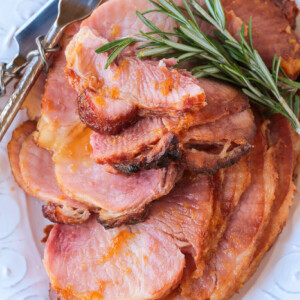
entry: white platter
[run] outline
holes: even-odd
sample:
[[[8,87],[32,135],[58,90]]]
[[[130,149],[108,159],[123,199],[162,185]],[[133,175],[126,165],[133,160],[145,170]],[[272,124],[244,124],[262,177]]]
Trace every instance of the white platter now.
[[[27,196],[17,185],[12,177],[8,161],[6,146],[11,137],[11,133],[15,127],[26,119],[25,112],[20,112],[5,138],[0,144],[0,300],[37,300],[48,299],[48,280],[42,265],[43,245],[40,241],[43,236],[43,228],[47,225],[47,221],[42,217],[41,208],[41,203],[37,200]],[[297,193],[290,214],[287,224],[271,251],[266,255],[256,273],[247,283],[238,295],[234,296],[232,300],[300,300],[300,193]],[[0,0],[0,61],[8,61],[15,55],[16,47],[13,40],[13,36],[18,27],[22,25],[46,0]],[[4,100],[0,97],[0,107]],[[300,179],[297,185],[300,191]]]

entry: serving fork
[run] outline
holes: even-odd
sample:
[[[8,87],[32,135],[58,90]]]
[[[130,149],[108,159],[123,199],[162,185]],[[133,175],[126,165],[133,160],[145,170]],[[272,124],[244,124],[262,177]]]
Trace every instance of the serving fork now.
[[[88,17],[92,12],[103,0],[60,0],[58,6],[58,15],[54,23],[48,32],[46,36],[40,36],[36,38],[36,41],[38,49],[32,52],[32,54],[29,58],[29,62],[22,77],[21,78],[13,93],[6,104],[0,115],[0,142],[11,124],[17,113],[20,109],[26,97],[42,70],[48,71],[48,63],[50,55],[58,49],[58,43],[66,27],[70,24]]]

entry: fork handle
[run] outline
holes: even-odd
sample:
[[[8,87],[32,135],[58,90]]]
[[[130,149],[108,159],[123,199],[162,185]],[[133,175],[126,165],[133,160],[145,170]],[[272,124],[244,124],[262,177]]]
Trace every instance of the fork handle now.
[[[44,61],[41,56],[34,56],[28,65],[23,76],[22,77],[13,93],[9,99],[0,115],[0,142],[11,124],[17,113],[20,109],[30,90],[39,76],[44,66]],[[44,40],[44,48],[52,48],[56,46],[62,34],[63,29],[55,24],[54,24],[47,35]],[[51,53],[44,53],[44,59],[48,60]]]

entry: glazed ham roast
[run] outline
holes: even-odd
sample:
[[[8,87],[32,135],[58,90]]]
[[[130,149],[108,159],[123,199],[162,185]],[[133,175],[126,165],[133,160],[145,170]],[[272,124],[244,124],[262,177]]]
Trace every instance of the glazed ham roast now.
[[[253,148],[248,155],[235,165],[212,177],[207,175],[185,174],[170,194],[157,201],[151,206],[148,219],[143,223],[105,231],[93,218],[84,225],[56,225],[51,232],[46,245],[44,262],[51,284],[53,299],[89,299],[92,295],[98,299],[158,299],[169,293],[168,299],[227,299],[244,283],[256,268],[263,255],[270,247],[283,227],[295,188],[292,182],[293,156],[291,129],[287,121],[277,115],[271,124],[268,120],[261,124],[255,137],[252,142]],[[159,270],[154,278],[149,280],[158,264],[166,269],[163,275]],[[149,231],[157,241],[154,247],[152,242],[147,240]],[[278,166],[276,158],[285,156],[282,166]],[[144,244],[139,247],[136,239],[145,239]],[[163,288],[155,281],[158,275],[163,283]],[[275,133],[274,121],[282,129]],[[176,264],[169,269],[171,259],[176,259]],[[162,245],[159,239],[165,235],[165,241]],[[178,251],[184,255],[184,264]],[[156,289],[160,289],[159,296]],[[141,293],[140,286],[144,287]],[[151,252],[148,247],[153,247]]]
[[[172,161],[182,164],[194,171],[214,173],[223,167],[230,165],[246,154],[250,146],[249,141],[255,133],[254,122],[249,128],[250,134],[232,137],[230,141],[226,141],[226,136],[220,136],[218,141],[206,141],[206,136],[201,136],[200,140],[205,146],[192,147],[191,143],[184,145],[182,141],[186,132],[190,128],[217,120],[221,117],[242,111],[248,107],[247,99],[242,93],[227,85],[217,83],[213,84],[207,79],[196,80],[186,71],[172,68],[172,62],[163,60],[159,61],[138,60],[132,56],[132,52],[127,52],[116,62],[105,69],[105,64],[108,57],[108,53],[96,54],[95,49],[116,37],[109,35],[110,31],[105,32],[97,22],[101,17],[109,15],[110,7],[119,5],[112,0],[105,4],[87,20],[83,22],[79,31],[74,37],[66,49],[67,66],[65,72],[70,84],[78,91],[78,108],[81,121],[95,131],[91,138],[91,144],[93,148],[93,159],[99,164],[109,164],[119,171],[128,175],[146,169],[165,167]],[[124,17],[117,24],[112,23],[113,28],[127,26],[133,29],[138,27],[141,22],[137,17],[131,16],[132,5],[140,6],[143,1],[136,5],[133,0],[130,5],[122,10]],[[144,8],[154,8],[150,2],[145,1]],[[233,103],[231,111],[226,112],[228,103]],[[251,111],[245,123],[251,122]],[[114,18],[108,18],[107,22],[114,22]],[[223,108],[219,109],[220,103],[224,103]],[[205,94],[205,103],[203,95],[203,89]],[[121,33],[117,37],[124,37]],[[198,132],[203,131],[201,127]]]
[[[206,93],[206,106],[195,112],[195,107],[189,110],[178,108],[179,117],[172,113],[167,116],[157,116],[155,108],[147,107],[149,112],[154,111],[153,116],[139,116],[139,120],[116,135],[101,135],[105,140],[99,142],[100,133],[93,131],[82,123],[77,112],[77,98],[80,102],[81,95],[76,93],[68,83],[66,77],[69,77],[69,66],[62,51],[57,57],[49,74],[42,102],[42,114],[34,134],[35,140],[40,147],[45,148],[51,152],[54,166],[54,176],[60,190],[64,197],[80,203],[92,213],[96,213],[100,222],[107,227],[112,227],[126,223],[132,223],[140,221],[146,217],[147,204],[169,193],[182,174],[183,168],[198,172],[211,174],[236,162],[249,151],[251,139],[255,133],[255,125],[247,98],[237,89],[225,84],[207,79],[195,80],[185,71],[179,72],[163,63],[159,66],[153,65],[159,72],[164,70],[182,77],[177,80],[184,83],[171,95],[160,94],[162,101],[174,100],[177,104],[185,98],[184,84],[192,84],[196,90]],[[92,31],[83,23],[80,30],[77,24],[68,31],[62,43],[65,49],[75,31],[79,31],[70,42],[77,43],[79,37],[88,38],[82,33]],[[80,57],[75,58],[79,47],[69,45],[66,52],[68,58],[73,57],[79,65]],[[110,1],[99,8],[91,18],[110,8],[114,3]],[[43,212],[53,220],[53,205],[49,205]],[[136,25],[137,18],[130,20],[126,14],[123,23]],[[41,200],[57,204],[57,200],[41,198]],[[121,152],[116,156],[108,151],[118,151],[119,147]],[[237,125],[240,114],[243,125]],[[100,162],[99,152],[106,156]],[[117,141],[125,142],[123,149]],[[199,99],[192,97],[187,103]],[[224,123],[233,125],[224,128]],[[110,148],[103,152],[105,145]],[[246,130],[236,130],[238,126]],[[131,140],[131,136],[135,136],[136,141]],[[112,146],[105,141],[113,141]],[[144,126],[149,129],[144,133]],[[141,131],[136,135],[136,129]],[[132,60],[132,56],[125,56]],[[181,78],[188,78],[187,82]],[[108,32],[104,38],[108,38]]]
[[[124,50],[114,63],[105,69],[108,53],[96,54],[95,50],[106,43],[147,29],[134,12],[153,9],[153,4],[147,0],[108,0],[87,19],[68,28],[61,42],[62,50],[57,54],[48,75],[41,107],[41,116],[37,123],[29,121],[16,128],[8,147],[9,158],[13,174],[20,187],[29,194],[45,202],[42,209],[44,216],[56,224],[47,239],[43,264],[50,279],[50,299],[82,299],[229,299],[255,271],[264,255],[270,248],[285,224],[295,190],[292,179],[296,160],[295,146],[296,138],[287,119],[279,115],[266,118],[257,107],[250,106],[248,99],[237,87],[216,80],[203,78],[197,80],[186,70],[175,68],[176,59],[152,59],[140,60],[136,58],[136,44]],[[296,78],[300,71],[298,38],[293,30],[297,10],[293,1],[259,0],[255,4],[245,1],[223,1],[228,30],[236,36],[243,22],[247,23],[253,15],[253,43],[269,67],[275,52],[283,57],[282,67],[291,78]],[[164,31],[171,32],[177,23],[166,15],[151,12],[148,18]],[[212,33],[210,26],[199,20],[199,27],[206,33]],[[176,5],[182,5],[182,0],[175,0]]]

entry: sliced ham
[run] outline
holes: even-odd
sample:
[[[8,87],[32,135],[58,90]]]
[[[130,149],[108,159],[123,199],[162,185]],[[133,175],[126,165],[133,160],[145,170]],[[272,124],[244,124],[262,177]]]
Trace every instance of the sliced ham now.
[[[64,51],[61,51],[57,56],[48,74],[45,90],[42,100],[42,104],[41,117],[37,125],[38,133],[36,140],[40,146],[51,151],[58,150],[65,141],[70,137],[73,130],[80,122],[80,121],[77,111],[77,94],[72,87],[70,87],[64,74],[64,69],[66,65],[66,61]],[[67,43],[69,39],[64,39],[63,46]]]
[[[110,283],[115,281],[112,276],[103,290],[103,285],[91,286],[95,277],[89,277],[106,265],[106,271],[100,274],[115,274],[115,269],[120,274],[120,267],[126,269],[132,266],[131,257],[120,264],[119,260],[123,258],[119,246],[119,239],[112,241],[111,236],[127,227],[129,233],[143,232],[151,232],[153,237],[162,236],[164,246],[169,247],[171,243],[178,250],[185,255],[185,268],[181,269],[178,281],[172,280],[172,289],[167,281],[165,285],[164,296],[168,293],[167,299],[228,299],[253,272],[264,254],[274,241],[285,221],[294,191],[292,180],[293,163],[294,159],[292,137],[288,121],[282,117],[274,116],[271,124],[267,120],[260,127],[252,143],[254,147],[239,163],[230,168],[224,169],[215,176],[213,183],[210,176],[185,174],[170,194],[155,202],[150,206],[148,219],[143,223],[106,231],[100,238],[98,224],[90,222],[72,230],[67,226],[56,226],[55,231],[51,233],[45,251],[45,266],[50,278],[52,287],[51,294],[64,300],[71,296],[75,299],[95,295],[108,299],[118,288],[118,298],[134,298],[140,286],[135,283],[136,278],[144,281],[145,275],[152,274],[147,268],[153,268],[153,263],[147,259],[148,253],[143,257],[145,263],[141,264],[141,268],[135,268],[134,279],[129,275],[120,278],[126,278],[131,288],[129,293],[122,281],[115,285]],[[155,261],[162,266],[177,255],[169,248],[169,256],[157,255]],[[102,246],[94,248],[94,242],[89,243],[88,240],[94,240],[94,235]],[[126,247],[135,247],[135,241],[128,240]],[[148,280],[148,285],[154,286],[157,282]],[[139,261],[139,251],[135,256],[135,261]],[[90,260],[89,252],[93,254],[94,260]],[[165,281],[165,277],[160,275],[161,281]],[[157,297],[148,295],[150,300]],[[276,163],[280,158],[283,164]],[[106,244],[109,239],[111,247]],[[81,234],[84,225],[85,232]],[[156,249],[161,249],[158,243]],[[85,265],[79,270],[79,265]],[[176,264],[172,270],[177,270]],[[137,299],[144,299],[142,295]],[[112,253],[109,249],[115,249]],[[78,255],[79,252],[86,255]]]
[[[12,172],[16,181],[21,188],[26,192],[29,193],[29,190],[23,178],[21,173],[19,161],[20,161],[19,157],[22,146],[22,145],[25,140],[31,133],[35,131],[36,125],[35,123],[31,121],[27,121],[14,130],[11,141],[8,144],[7,148],[8,152],[8,156]]]
[[[240,26],[236,20],[238,18],[239,20],[248,24],[250,16],[252,16],[253,32],[252,30],[253,45],[259,52],[262,58],[269,68],[271,68],[274,55],[282,56],[282,61],[281,65],[289,76],[290,76],[296,79],[300,72],[300,47],[299,38],[293,29],[291,29],[290,21],[286,16],[282,7],[278,6],[273,0],[260,0],[253,6],[249,1],[241,0],[236,1],[226,0],[222,0],[222,3],[226,12],[227,19],[229,20],[229,30],[231,30],[234,36],[238,37],[238,32]],[[291,4],[295,9],[295,3],[288,1],[290,6]],[[230,23],[233,26],[230,28]]]
[[[170,191],[181,174],[173,164],[165,169],[145,171],[130,177],[124,175],[107,173],[106,166],[97,165],[89,157],[89,135],[76,136],[77,142],[71,141],[72,146],[64,148],[61,152],[56,154],[54,159],[56,163],[54,167],[50,151],[37,146],[31,133],[36,125],[32,123],[25,123],[22,127],[18,128],[9,146],[10,159],[13,171],[21,187],[31,195],[47,203],[43,210],[44,216],[56,223],[67,223],[76,224],[84,222],[89,218],[91,211],[99,214],[99,221],[109,227],[116,226],[128,222],[132,223],[140,221],[146,214],[145,206],[152,201],[166,194]],[[56,177],[63,192],[58,188]]]
[[[84,132],[89,132],[81,122],[77,113],[76,92],[68,84],[65,78],[64,69],[66,62],[63,50],[57,57],[54,65],[50,70],[42,103],[42,117],[39,122],[36,140],[41,147],[51,150],[53,154],[56,181],[64,197],[73,199],[85,205],[93,212],[100,212],[99,221],[106,226],[116,226],[126,222],[137,222],[144,218],[146,213],[145,207],[150,202],[168,193],[172,188],[175,182],[180,176],[176,167],[172,165],[165,169],[145,171],[138,175],[130,177],[113,173],[112,167],[96,165],[89,157],[90,151],[89,138],[86,139],[73,156],[72,152],[81,142],[80,136],[84,138]],[[63,220],[63,214],[56,206],[50,205],[43,210],[46,216],[52,220],[55,212],[57,220]],[[68,219],[68,211],[66,211],[66,219]],[[144,185],[144,189],[139,188]]]
[[[144,118],[118,135],[108,135],[96,133],[93,133],[91,137],[91,145],[93,148],[93,152],[92,157],[97,163],[114,165],[116,169],[126,174],[134,173],[144,169],[164,167],[173,161],[178,161],[180,157],[180,153],[178,147],[178,137],[168,129],[169,120],[162,118]]]
[[[229,84],[215,80],[204,78],[199,78],[198,81],[200,85],[204,90],[206,98],[207,105],[196,114],[192,115],[195,119],[193,121],[193,125],[199,125],[215,121],[225,116],[243,111],[249,108],[249,103],[248,99],[242,91]]]
[[[207,249],[208,237],[207,232],[211,223],[211,219],[213,212],[213,184],[210,176],[204,175],[198,175],[190,173],[186,173],[183,178],[168,195],[163,197],[158,201],[154,202],[151,207],[148,219],[144,224],[153,228],[153,229],[162,231],[173,237],[176,243],[183,253],[191,255],[195,264],[199,266],[204,253]]]
[[[123,226],[117,229],[106,230],[94,219],[80,226],[57,225],[52,229],[45,248],[44,264],[58,299],[124,299],[130,295],[130,299],[157,299],[165,295],[177,285],[180,281],[185,263],[184,256],[176,246],[168,235],[158,231],[153,230],[142,225],[133,227]]]
[[[70,143],[65,145],[64,149],[54,155],[55,173],[58,184],[63,193],[71,198],[86,204],[90,207],[101,208],[99,219],[105,226],[115,226],[130,220],[131,216],[136,216],[143,212],[147,204],[156,199],[168,193],[173,187],[178,175],[177,166],[171,165],[166,168],[156,170],[153,169],[129,176],[117,174],[112,174],[106,171],[106,166],[97,164],[90,158],[91,152],[89,141],[91,130],[85,127]]]
[[[245,141],[249,141],[255,136],[256,128],[252,111],[249,109],[238,113],[229,115],[220,119],[216,121],[201,125],[191,127],[181,135],[180,140],[182,144],[193,143],[193,140],[197,145],[197,141],[201,142],[204,141],[209,141],[230,140],[236,142],[243,140]]]
[[[206,134],[214,134],[215,130],[219,132],[218,136],[222,136],[220,128],[226,123],[227,135],[232,131],[232,137],[236,140],[250,140],[255,132],[255,127],[251,112],[249,111],[231,118],[230,124],[235,127],[230,129],[226,121],[214,124],[213,122],[225,117],[233,114],[237,114],[249,108],[249,103],[247,97],[239,90],[227,84],[222,83],[218,81],[207,79],[200,79],[199,82],[204,89],[206,96],[206,100],[208,105],[195,114],[186,114],[178,119],[162,118],[148,118],[140,120],[135,124],[124,130],[117,135],[111,135],[95,133],[91,136],[91,144],[93,148],[93,159],[98,163],[115,165],[119,171],[127,173],[133,173],[142,169],[163,166],[172,160],[177,161],[180,157],[180,151],[173,146],[176,141],[175,137],[188,128],[193,126],[190,132],[196,133],[198,131],[200,136],[200,140],[204,140],[202,133],[206,127]],[[192,138],[188,131],[182,139],[186,140],[188,137]],[[200,125],[210,123],[211,125],[199,127],[195,127],[195,125]],[[246,153],[248,147],[244,147],[245,150],[241,152],[241,155]],[[213,172],[217,171],[217,167],[213,166]],[[223,137],[214,139],[216,140],[225,138],[223,133]],[[209,157],[210,161],[215,157]],[[237,124],[241,121],[241,125]]]
[[[275,54],[282,57],[281,65],[290,78],[296,79],[300,72],[300,50],[299,37],[293,29],[295,24],[296,17],[298,13],[296,2],[292,0],[257,0],[256,5],[246,0],[221,0],[222,5],[225,13],[226,21],[226,26],[229,31],[235,38],[239,39],[239,30],[241,29],[243,22],[246,24],[245,36],[248,37],[248,25],[250,17],[252,17],[252,37],[254,49],[257,49],[268,68],[272,69],[272,62]],[[199,23],[200,29],[206,34],[213,34],[213,29],[211,25],[201,20]],[[205,0],[200,0],[199,4],[205,7]]]
[[[248,25],[250,17],[252,17],[252,37],[254,48],[257,49],[267,66],[271,69],[273,59],[275,54],[283,58],[281,65],[287,74],[292,78],[296,79],[300,72],[300,53],[299,38],[293,29],[298,11],[295,1],[285,0],[258,0],[254,6],[252,2],[245,0],[221,0],[225,12],[227,29],[239,40],[239,31],[243,22]],[[212,27],[203,21],[200,21],[200,28],[207,34],[212,34]],[[204,5],[205,1],[201,0],[199,4]],[[245,34],[247,38],[248,33]]]
[[[270,134],[269,136],[271,144],[274,149],[274,160],[281,163],[277,163],[275,166],[278,173],[278,182],[275,193],[275,199],[273,207],[271,219],[264,232],[258,244],[251,263],[248,269],[239,280],[236,284],[236,290],[254,273],[265,254],[271,247],[274,243],[276,239],[283,229],[288,217],[290,208],[292,204],[295,191],[295,187],[293,180],[294,159],[295,157],[292,133],[293,130],[288,120],[282,116],[278,115],[274,115],[271,119],[272,121],[269,126]]]
[[[88,103],[79,105],[81,120],[94,130],[103,133],[117,133],[113,121],[115,121],[117,128],[121,128],[119,112],[122,112],[120,105],[124,106],[127,102],[135,106],[128,105],[131,109],[125,111],[131,115],[131,110],[136,110],[138,115],[146,116],[161,115],[177,115],[185,111],[197,111],[205,105],[205,96],[203,90],[199,85],[196,79],[191,76],[188,72],[182,72],[176,69],[169,68],[163,63],[155,61],[140,60],[134,57],[127,57],[119,58],[105,70],[105,65],[108,58],[108,53],[98,54],[94,52],[96,48],[105,44],[107,40],[100,36],[97,36],[89,27],[82,27],[80,31],[76,34],[66,49],[66,55],[67,61],[66,74],[69,82],[76,90]],[[90,106],[97,117],[92,119],[92,123],[89,123],[89,116],[86,120],[86,112],[80,109],[85,106]],[[119,109],[110,109],[110,103],[113,102]],[[127,117],[123,116],[126,120],[123,122],[128,122]],[[104,123],[109,118],[109,124]],[[121,100],[121,104],[116,104],[119,100]],[[108,112],[115,113],[108,115]]]
[[[136,11],[144,11],[153,9],[156,7],[147,0],[128,0],[124,1],[114,0],[110,0],[103,4],[99,8],[94,11],[90,17],[83,21],[81,26],[87,26],[100,35],[110,41],[129,36],[142,30],[146,32],[149,30],[139,19],[136,15]],[[149,13],[147,16],[157,27],[166,32],[171,32],[176,25],[176,22],[171,18],[163,14]],[[183,4],[181,0],[175,0],[174,2],[179,5]],[[134,48],[130,50],[134,51]]]
[[[205,233],[210,225],[210,218],[213,206],[213,190],[210,176],[186,174],[170,194],[151,206],[148,220],[144,223],[130,226],[122,226],[117,229],[105,230],[93,220],[81,226],[55,226],[51,232],[46,245],[44,263],[51,282],[53,299],[73,297],[75,299],[89,298],[93,295],[107,299],[157,299],[165,295],[178,285],[183,273],[185,264],[183,254],[192,256],[195,262],[198,262],[205,248],[207,238]],[[99,286],[99,280],[106,282]]]
[[[248,154],[242,158],[239,162],[230,167],[220,170],[214,177],[214,211],[212,225],[209,230],[210,239],[209,240],[208,250],[205,257],[202,259],[206,262],[209,261],[211,257],[216,251],[219,243],[229,223],[231,217],[240,200],[242,195],[251,183],[250,160],[250,155]],[[198,267],[195,271],[196,275],[202,274],[203,270],[201,269],[201,274]],[[186,285],[190,285],[188,281]]]
[[[64,200],[64,196],[59,189],[55,180],[54,170],[50,152],[45,149],[41,148],[37,146],[33,139],[33,135],[29,135],[23,143],[19,156],[19,162],[22,176],[24,181],[31,191],[32,195],[46,202],[53,202],[61,204]]]
[[[203,275],[195,280],[191,279],[188,286],[187,284],[183,290],[180,299],[189,299],[193,298],[202,299],[225,299],[230,297],[236,288],[236,283],[244,273],[250,265],[258,242],[262,236],[271,217],[272,208],[275,200],[275,193],[278,177],[275,165],[274,153],[273,148],[267,149],[267,142],[265,137],[266,131],[266,126],[264,123],[259,130],[254,140],[255,147],[250,153],[251,183],[243,194],[233,214],[215,253],[207,264],[204,270]]]
[[[186,168],[195,171],[207,173],[215,173],[219,169],[232,164],[237,161],[250,150],[250,146],[249,141],[253,138],[256,128],[252,113],[249,109],[242,112],[223,117],[216,121],[182,130],[178,129],[178,122],[168,118],[145,118],[141,120],[121,133],[113,136],[97,133],[93,133],[91,137],[91,144],[93,148],[93,152],[92,157],[97,163],[113,165],[116,169],[126,174],[134,173],[144,169],[164,167],[169,164],[172,160],[182,165]]]
[[[17,182],[23,190],[32,196],[37,198],[47,203],[43,208],[44,216],[54,222],[72,224],[79,224],[84,222],[89,218],[90,214],[85,205],[81,204],[66,197],[62,194],[57,185],[54,174],[54,167],[52,162],[51,155],[48,151],[37,146],[33,139],[33,132],[36,126],[34,122],[25,122],[14,131],[12,139],[8,146],[9,159],[14,176]],[[50,213],[50,207],[52,207],[51,214]]]
[[[86,207],[78,203],[69,199],[62,194],[57,185],[55,178],[54,169],[50,152],[40,147],[35,143],[33,138],[33,134],[30,134],[25,140],[22,145],[21,150],[19,156],[19,163],[22,176],[23,180],[30,190],[32,195],[46,202],[53,202],[59,204],[64,204],[65,200],[70,205],[74,207]]]
[[[192,127],[179,139],[183,146],[181,161],[184,167],[196,172],[201,172],[213,174],[217,172],[219,169],[230,166],[240,160],[251,148],[250,140],[252,139],[256,131],[256,127],[251,109],[246,111],[226,117],[214,122],[203,125]]]

